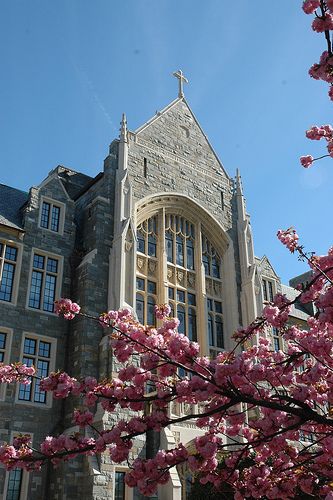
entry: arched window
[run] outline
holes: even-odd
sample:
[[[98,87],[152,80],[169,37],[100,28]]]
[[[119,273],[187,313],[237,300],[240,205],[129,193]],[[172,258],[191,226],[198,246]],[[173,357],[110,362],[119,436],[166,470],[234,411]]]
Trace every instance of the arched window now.
[[[199,221],[191,220],[184,216],[170,212],[162,208],[149,218],[141,222],[137,228],[137,282],[136,309],[139,321],[145,324],[155,325],[154,310],[154,304],[169,301],[172,310],[171,314],[178,317],[180,324],[178,330],[188,336],[190,340],[197,341],[205,346],[205,353],[214,356],[224,348],[222,302],[222,282],[221,278],[222,262],[220,255],[204,232],[204,228]]]

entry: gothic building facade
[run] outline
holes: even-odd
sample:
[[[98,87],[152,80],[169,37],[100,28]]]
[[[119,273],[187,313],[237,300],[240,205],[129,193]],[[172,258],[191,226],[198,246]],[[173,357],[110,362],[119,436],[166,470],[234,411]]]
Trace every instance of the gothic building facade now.
[[[119,138],[112,142],[101,173],[92,178],[62,166],[55,167],[38,186],[26,193],[4,185],[0,185],[0,363],[22,361],[36,366],[40,375],[46,375],[56,369],[62,369],[79,378],[88,375],[101,379],[112,376],[116,368],[105,332],[97,325],[82,318],[68,323],[54,315],[54,299],[70,296],[92,315],[129,304],[143,323],[154,324],[153,308],[155,304],[169,302],[175,315],[180,319],[180,331],[199,342],[203,353],[213,356],[220,351],[232,347],[231,333],[240,326],[248,324],[281,287],[279,279],[266,257],[259,259],[254,256],[251,227],[245,204],[240,176],[230,177],[219,160],[183,95],[181,72],[178,98],[135,131],[127,130],[126,117],[122,119]],[[113,464],[104,456],[81,458],[54,468],[50,466],[31,474],[17,470],[7,472],[0,467],[0,499],[5,500],[107,500],[133,500],[141,498],[138,492],[128,490],[123,483],[126,465]],[[37,381],[28,386],[9,384],[0,388],[0,439],[9,443],[17,433],[30,433],[36,447],[45,435],[73,431],[71,416],[73,406],[70,402],[55,400],[41,390]],[[154,445],[167,449],[180,442],[190,443],[197,434],[193,426],[184,424],[162,431]],[[158,499],[186,499],[186,473],[174,469],[171,481],[158,491]],[[105,414],[99,407],[95,419],[96,427],[105,428],[123,415]],[[144,438],[135,441],[134,454],[144,455],[147,447]],[[281,339],[272,332],[275,349],[281,349]],[[188,410],[176,405],[169,409],[175,415]],[[306,318],[305,312],[295,310],[293,314],[301,320]],[[284,286],[284,292],[293,293],[291,288]]]

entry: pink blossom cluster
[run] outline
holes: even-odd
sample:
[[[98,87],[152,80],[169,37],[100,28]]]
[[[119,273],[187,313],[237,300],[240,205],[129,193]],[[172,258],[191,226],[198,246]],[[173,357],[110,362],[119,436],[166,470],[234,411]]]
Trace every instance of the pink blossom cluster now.
[[[34,366],[27,366],[26,364],[18,363],[7,365],[0,363],[0,383],[4,383],[19,382],[23,384],[31,384],[31,377],[35,375],[36,370],[35,370]]]
[[[333,29],[333,16],[331,13],[327,13],[323,15],[323,16],[315,18],[312,24],[312,28],[315,32],[320,33],[331,30]]]
[[[155,305],[154,307],[154,311],[157,318],[162,320],[170,316],[171,310],[171,309],[170,305],[166,304],[161,304],[163,305]]]
[[[166,451],[162,450],[158,451],[154,459],[144,460],[137,458],[133,463],[132,470],[126,474],[125,480],[128,486],[133,487],[137,486],[142,493],[143,494],[149,496],[155,493],[157,484],[163,485],[167,483],[170,477],[169,470],[172,467],[187,460],[189,455],[183,444],[174,449]]]
[[[285,245],[292,253],[297,249],[298,243],[299,238],[294,228],[291,227],[286,230],[280,230],[277,232],[277,236],[281,243]]]
[[[65,298],[59,298],[61,299],[55,301],[55,310],[56,314],[63,316],[65,319],[70,320],[74,319],[74,317],[78,314],[79,314],[81,308],[80,307],[77,303],[73,302],[69,299]]]
[[[306,155],[308,156],[301,156],[300,159],[301,165],[305,168],[309,168],[312,164],[314,160],[314,158],[310,155]]]
[[[303,8],[303,10],[306,14],[310,14],[314,13],[315,10],[320,7],[320,0],[304,0],[302,8]]]

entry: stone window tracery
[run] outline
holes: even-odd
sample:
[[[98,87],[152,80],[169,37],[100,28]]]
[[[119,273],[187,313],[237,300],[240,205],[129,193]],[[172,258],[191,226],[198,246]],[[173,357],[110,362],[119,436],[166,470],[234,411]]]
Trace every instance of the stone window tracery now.
[[[137,231],[137,269],[136,292],[136,311],[140,322],[150,325],[155,325],[154,310],[154,304],[168,301],[172,310],[172,315],[177,316],[180,322],[178,330],[188,336],[190,340],[201,343],[209,355],[214,356],[225,347],[223,331],[222,292],[222,260],[217,250],[203,231],[200,222],[191,220],[184,216],[162,208],[153,215],[138,224]]]

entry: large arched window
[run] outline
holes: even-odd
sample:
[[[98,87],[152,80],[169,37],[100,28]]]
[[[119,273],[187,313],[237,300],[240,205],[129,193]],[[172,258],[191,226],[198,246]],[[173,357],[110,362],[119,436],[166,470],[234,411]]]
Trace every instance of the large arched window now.
[[[205,353],[214,356],[224,348],[222,300],[222,263],[221,256],[206,235],[205,228],[201,222],[162,208],[140,223],[137,228],[137,272],[136,309],[139,321],[150,326],[155,324],[153,310],[156,303],[169,302],[173,315],[177,316],[180,322],[179,331],[188,336],[190,340],[197,341],[204,346]]]

